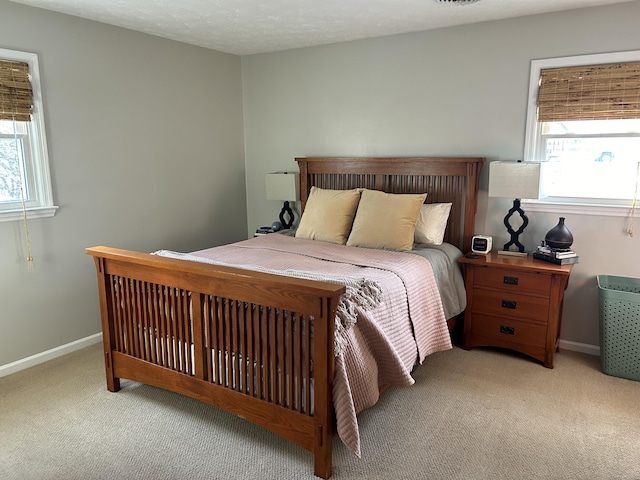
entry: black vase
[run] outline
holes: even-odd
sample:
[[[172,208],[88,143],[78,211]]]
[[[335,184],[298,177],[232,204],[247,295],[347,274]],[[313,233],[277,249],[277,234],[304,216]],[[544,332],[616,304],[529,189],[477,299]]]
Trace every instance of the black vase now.
[[[547,232],[545,239],[545,244],[552,249],[563,250],[569,249],[573,242],[573,237],[571,233],[564,223],[565,219],[564,217],[560,217],[557,225]]]

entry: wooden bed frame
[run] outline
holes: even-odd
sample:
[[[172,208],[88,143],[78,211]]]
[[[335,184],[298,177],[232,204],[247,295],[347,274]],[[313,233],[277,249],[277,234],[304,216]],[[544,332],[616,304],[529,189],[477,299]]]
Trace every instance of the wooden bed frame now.
[[[331,476],[334,421],[331,386],[334,376],[334,320],[339,299],[345,290],[344,286],[188,261],[105,247],[93,247],[85,251],[94,257],[97,275],[108,391],[119,391],[122,378],[160,387],[209,403],[264,427],[313,452],[315,475],[326,479]],[[468,251],[474,230],[479,173],[485,158],[296,158],[300,171],[302,210],[311,187],[346,189],[361,187],[395,193],[428,192],[427,203],[452,202],[452,210],[444,240]]]

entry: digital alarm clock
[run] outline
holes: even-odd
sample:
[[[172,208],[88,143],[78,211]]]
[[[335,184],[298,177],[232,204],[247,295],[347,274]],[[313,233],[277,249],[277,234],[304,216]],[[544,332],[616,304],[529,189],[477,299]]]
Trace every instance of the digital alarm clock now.
[[[487,254],[491,251],[492,247],[492,236],[476,235],[472,237],[472,245],[471,249],[473,253]]]

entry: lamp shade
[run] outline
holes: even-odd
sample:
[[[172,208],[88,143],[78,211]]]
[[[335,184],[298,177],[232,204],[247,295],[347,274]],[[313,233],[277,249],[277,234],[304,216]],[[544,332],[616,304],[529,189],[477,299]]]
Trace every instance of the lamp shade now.
[[[291,172],[275,172],[266,174],[266,196],[268,200],[296,201],[300,199],[299,192],[299,174]]]
[[[503,161],[494,161],[489,164],[490,169],[489,174],[489,188],[488,195],[491,197],[504,197],[522,199],[538,199],[540,190],[541,163],[537,162]]]

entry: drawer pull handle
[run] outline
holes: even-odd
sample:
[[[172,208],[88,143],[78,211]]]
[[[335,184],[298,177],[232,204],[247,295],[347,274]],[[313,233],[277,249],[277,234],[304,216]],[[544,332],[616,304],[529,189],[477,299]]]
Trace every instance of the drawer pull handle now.
[[[501,334],[514,335],[515,331],[515,329],[514,327],[504,326],[500,326],[500,332]]]
[[[512,309],[516,309],[516,301],[502,300],[502,307],[505,308]]]
[[[503,282],[504,284],[513,285],[518,285],[518,277],[508,276],[504,276],[503,278]]]

